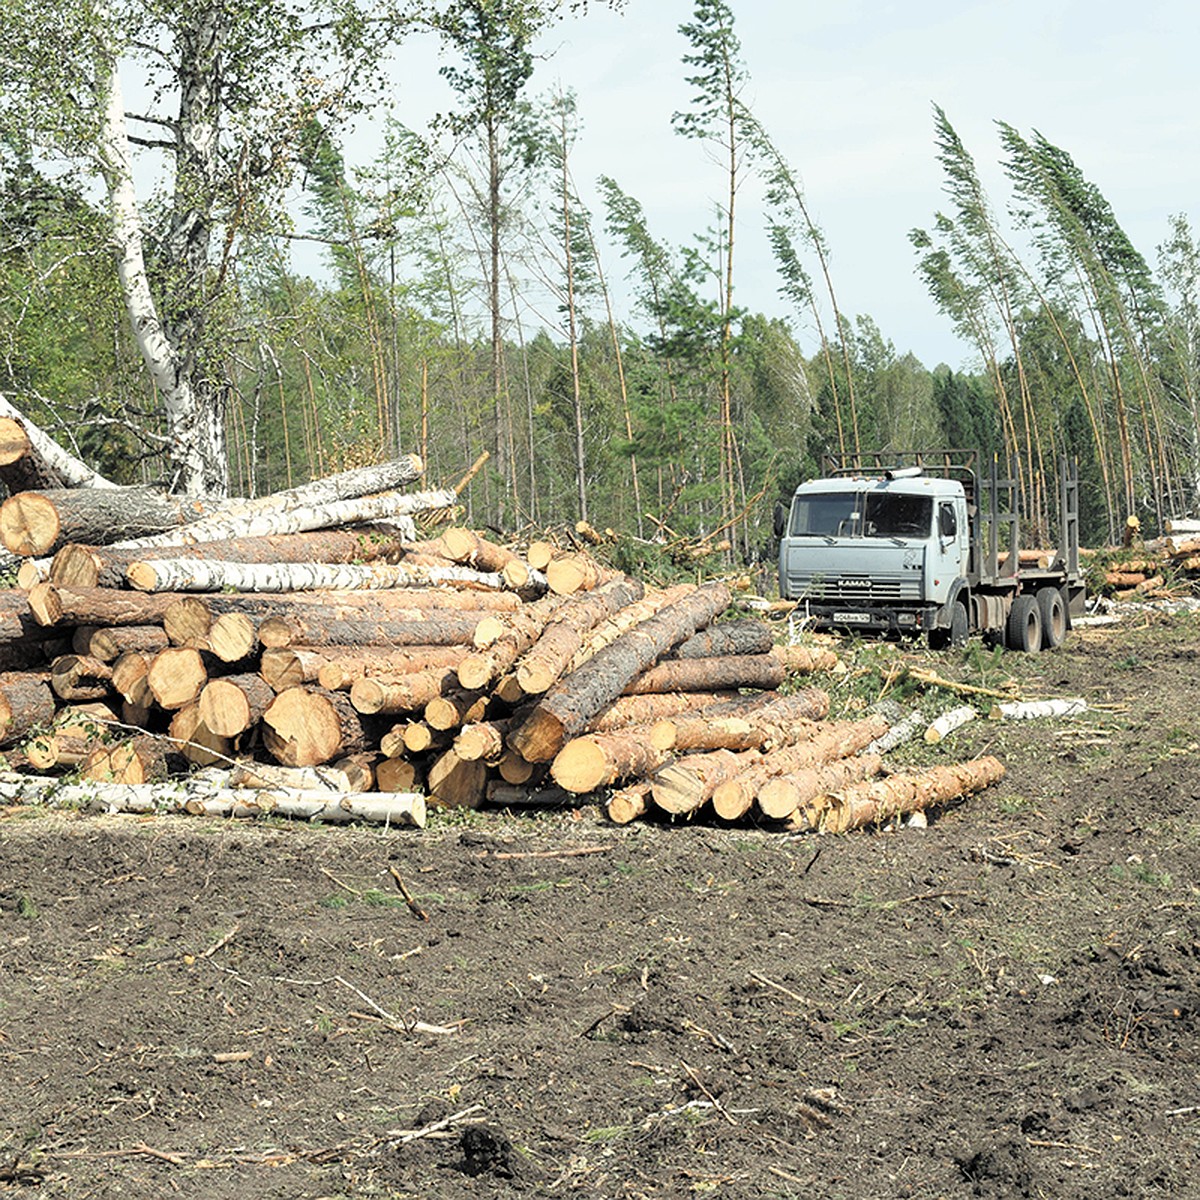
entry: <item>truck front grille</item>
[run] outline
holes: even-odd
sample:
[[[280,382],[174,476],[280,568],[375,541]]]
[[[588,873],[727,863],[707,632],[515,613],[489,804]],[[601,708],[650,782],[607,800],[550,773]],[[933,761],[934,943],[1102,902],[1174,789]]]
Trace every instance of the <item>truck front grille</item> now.
[[[921,600],[921,579],[918,573],[887,575],[883,576],[860,573],[844,573],[838,577],[789,573],[788,580],[790,593],[801,599],[824,603],[836,602],[857,603],[894,603]]]

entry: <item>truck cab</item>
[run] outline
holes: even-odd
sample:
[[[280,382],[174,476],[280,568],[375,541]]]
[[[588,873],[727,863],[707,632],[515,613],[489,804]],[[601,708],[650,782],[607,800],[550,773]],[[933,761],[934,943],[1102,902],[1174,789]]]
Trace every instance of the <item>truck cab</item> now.
[[[852,627],[878,633],[918,633],[935,628],[966,585],[971,566],[971,543],[967,496],[960,480],[925,475],[917,468],[898,468],[878,477],[851,475],[812,480],[798,486],[788,509],[777,522],[780,539],[779,582],[781,597],[799,601],[819,625]]]

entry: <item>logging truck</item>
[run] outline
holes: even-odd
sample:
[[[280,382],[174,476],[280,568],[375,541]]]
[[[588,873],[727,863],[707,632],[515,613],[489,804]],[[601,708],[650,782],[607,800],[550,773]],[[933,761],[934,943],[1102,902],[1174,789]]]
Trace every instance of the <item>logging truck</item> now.
[[[848,629],[872,634],[927,637],[934,649],[963,644],[973,633],[1028,654],[1061,645],[1073,616],[1083,613],[1086,590],[1079,569],[1079,485],[1076,465],[1064,460],[1057,473],[1057,550],[1022,551],[1017,501],[1020,489],[1015,463],[1003,472],[995,459],[983,471],[975,451],[827,454],[822,461],[823,476],[800,484],[789,503],[781,501],[775,506],[774,527],[779,543],[779,592],[820,628]]]

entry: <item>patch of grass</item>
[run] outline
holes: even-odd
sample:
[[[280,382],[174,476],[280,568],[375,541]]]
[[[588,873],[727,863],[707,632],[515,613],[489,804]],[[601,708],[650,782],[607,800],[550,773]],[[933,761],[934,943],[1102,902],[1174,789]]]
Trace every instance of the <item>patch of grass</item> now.
[[[1174,885],[1170,872],[1156,870],[1149,864],[1140,860],[1130,862],[1113,864],[1110,868],[1109,874],[1115,880],[1121,882],[1131,881],[1164,890],[1169,889]]]
[[[345,893],[339,892],[335,892],[321,898],[318,902],[321,907],[334,910],[347,908],[352,898]]]
[[[627,1136],[631,1129],[627,1126],[609,1126],[607,1127],[595,1127],[587,1130],[583,1136],[583,1141],[592,1144],[609,1144],[619,1141]]]
[[[367,905],[377,907],[404,907],[406,903],[402,896],[375,888],[371,888],[363,892],[361,898]]]
[[[33,899],[28,894],[22,893],[18,895],[16,903],[16,912],[18,917],[29,920],[36,919],[39,915],[39,911]]]

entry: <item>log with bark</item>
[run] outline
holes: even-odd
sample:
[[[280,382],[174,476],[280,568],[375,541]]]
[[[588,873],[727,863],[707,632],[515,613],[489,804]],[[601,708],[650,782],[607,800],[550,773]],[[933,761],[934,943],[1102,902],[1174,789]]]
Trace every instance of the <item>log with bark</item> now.
[[[919,811],[936,804],[944,804],[992,785],[1003,777],[1004,767],[996,758],[988,756],[971,762],[934,767],[922,772],[893,775],[885,779],[846,787],[838,793],[820,797],[796,815],[793,826],[797,830],[820,830],[826,832],[842,832]]]
[[[524,651],[516,667],[516,680],[525,695],[540,695],[549,689],[568,668],[584,645],[585,637],[600,624],[613,618],[617,613],[628,610],[645,600],[645,590],[640,583],[627,579],[619,579],[603,586],[557,611],[554,619],[548,623],[534,644]],[[645,617],[652,615],[656,608],[646,608]]]
[[[630,726],[625,729],[609,733],[587,734],[571,739],[556,756],[551,765],[551,776],[560,787],[574,794],[585,794],[628,778],[652,774],[664,766],[671,757],[671,750],[659,750],[651,743],[648,726]]]
[[[613,792],[608,800],[606,809],[609,819],[615,824],[627,824],[648,812],[651,806],[651,794],[653,783],[649,780],[641,780]]]
[[[269,618],[260,623],[258,635],[264,648],[299,645],[311,647],[332,646],[364,647],[371,646],[470,645],[480,614],[446,613],[419,620],[399,620],[360,618],[352,620],[314,619],[298,612],[294,615]]]
[[[571,595],[581,591],[589,591],[621,577],[621,573],[603,566],[586,554],[556,556],[546,568],[545,575],[550,591],[560,595]]]
[[[98,702],[66,706],[54,714],[50,728],[40,732],[35,729],[27,738],[22,747],[31,766],[40,773],[60,767],[73,768],[83,762],[94,747],[109,738],[118,719],[111,706]]]
[[[169,642],[164,629],[158,625],[134,625],[103,628],[80,627],[90,629],[85,644],[81,646],[77,643],[78,653],[89,655],[103,662],[111,663],[127,651],[136,651],[152,654],[168,647]]]
[[[456,562],[468,565],[482,572],[500,573],[509,587],[518,590],[527,586],[531,575],[531,567],[513,551],[503,546],[488,540],[471,530],[463,527],[451,527],[440,535],[447,556]]]
[[[4,396],[0,394],[0,415],[20,422],[34,451],[60,478],[67,487],[106,489],[117,487],[66,450],[47,434],[25,414],[18,411]]]
[[[678,753],[720,749],[769,749],[811,737],[813,723],[822,720],[828,715],[830,700],[828,693],[814,688],[806,688],[785,697],[764,692],[692,714],[683,714],[659,720],[650,729],[650,740],[657,747],[664,750],[673,749]]]
[[[69,654],[56,657],[50,665],[49,681],[54,694],[66,701],[99,701],[109,694],[112,676],[112,666],[88,655]]]
[[[0,480],[10,495],[26,491],[37,491],[65,487],[65,481],[36,448],[22,419],[2,414],[0,418]]]
[[[737,752],[722,749],[708,753],[688,755],[666,766],[654,776],[651,794],[655,804],[661,811],[675,815],[694,815],[714,794],[718,787],[732,780],[762,757],[756,750]]]
[[[169,751],[161,740],[144,734],[138,734],[110,744],[95,747],[81,766],[81,776],[86,779],[109,783],[140,784],[167,779],[170,772]]]
[[[472,645],[479,647],[464,657],[458,668],[459,683],[466,689],[473,690],[484,688],[505,673],[543,636],[548,625],[570,602],[567,597],[547,596],[512,614],[498,614],[491,618],[484,618],[476,628]],[[481,647],[481,633],[487,626],[487,645]]]
[[[786,675],[782,663],[771,654],[729,655],[707,658],[664,659],[643,672],[625,688],[625,694],[646,694],[678,691],[729,690],[744,688],[772,690],[779,687]]]
[[[692,713],[745,700],[739,693],[732,691],[721,692],[667,693],[618,697],[587,723],[587,732],[604,732],[634,724],[651,724],[681,714]]]
[[[54,718],[56,705],[45,675],[20,672],[0,674],[0,745],[8,745],[17,741],[39,726],[46,725]]]
[[[196,543],[155,549],[153,559],[202,558],[242,563],[287,563],[308,562],[343,563],[399,560],[405,551],[404,530],[378,523],[364,525],[299,533]],[[144,549],[121,549],[110,547],[93,547],[71,542],[56,552],[49,568],[49,581],[70,586],[124,587],[126,570],[133,564],[148,557]]]
[[[236,738],[257,724],[273,700],[276,693],[259,674],[244,673],[209,680],[200,692],[198,700],[199,715],[205,726],[215,734],[227,738]],[[356,790],[371,790],[368,786]]]
[[[170,722],[168,734],[175,749],[192,766],[203,767],[218,763],[229,763],[233,752],[233,740],[210,729],[205,722],[196,701],[185,705],[174,713]]]
[[[717,815],[726,820],[737,820],[749,811],[761,790],[770,779],[854,755],[886,731],[888,724],[882,717],[875,716],[853,722],[836,722],[818,725],[796,732],[808,734],[792,743],[771,751],[750,762],[746,770],[730,780],[723,781],[713,793],[713,808]]]
[[[939,743],[952,733],[977,717],[978,713],[974,706],[964,705],[955,708],[937,717],[927,728],[924,735],[924,739],[927,743],[934,744]]]
[[[756,799],[761,815],[773,819],[789,819],[799,810],[812,803],[816,797],[841,790],[847,786],[877,775],[882,767],[882,756],[863,753],[831,763],[796,770],[768,779],[758,790]]]
[[[549,762],[570,737],[583,730],[587,723],[665,652],[711,622],[729,604],[730,590],[721,583],[702,586],[630,630],[544,694],[534,707],[529,717],[509,736],[510,746],[530,762]]]
[[[384,676],[365,676],[354,681],[349,690],[350,701],[356,710],[364,715],[385,714],[392,715],[422,711],[433,700],[458,687],[455,669],[450,666]]]
[[[324,689],[348,691],[357,680],[374,676],[396,675],[424,669],[445,668],[456,669],[470,652],[466,645],[436,646],[417,645],[394,648],[388,646],[368,647],[327,647],[317,650],[302,648],[284,648],[263,652],[264,672],[268,653],[282,657],[271,660],[272,673],[282,674],[288,667],[287,655],[310,656],[304,659],[310,670],[315,663],[317,673],[313,676]]]
[[[774,643],[774,632],[766,623],[757,620],[743,618],[719,622],[699,632],[672,649],[664,656],[665,660],[735,656],[764,655],[772,651]]]
[[[426,784],[429,800],[445,808],[478,808],[485,798],[488,772],[487,764],[480,760],[467,761],[461,758],[451,749],[442,753],[430,767]]]
[[[788,672],[796,674],[809,674],[836,670],[840,662],[837,655],[831,650],[819,647],[809,647],[801,645],[780,645],[772,648],[772,653],[779,658]]]
[[[145,487],[103,489],[81,488],[16,493],[0,504],[0,540],[9,551],[25,557],[42,557],[70,541],[99,545],[150,535],[189,524],[214,509],[211,503],[192,497],[173,496]]]
[[[276,761],[287,766],[316,766],[342,756],[367,750],[378,744],[379,729],[371,725],[356,711],[345,694],[307,687],[296,687],[277,694],[263,715],[261,723],[263,744]]]

